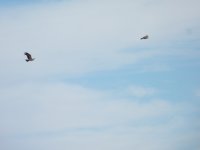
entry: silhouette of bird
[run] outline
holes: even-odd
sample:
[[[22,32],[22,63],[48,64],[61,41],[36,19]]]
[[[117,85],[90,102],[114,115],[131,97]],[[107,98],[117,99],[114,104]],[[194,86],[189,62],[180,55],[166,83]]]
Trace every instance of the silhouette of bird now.
[[[148,37],[150,36],[147,35],[143,36],[141,39],[140,37],[141,40],[146,39],[150,38]]]
[[[23,54],[27,56],[27,57],[26,61],[28,62],[31,61],[32,61],[36,58],[32,58],[31,54],[30,54],[26,52]]]

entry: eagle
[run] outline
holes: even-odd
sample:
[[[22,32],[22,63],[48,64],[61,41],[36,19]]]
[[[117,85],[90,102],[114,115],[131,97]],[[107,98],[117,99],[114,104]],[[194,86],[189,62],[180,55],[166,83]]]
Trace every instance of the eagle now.
[[[141,39],[140,37],[141,40],[146,39],[150,38],[148,37],[150,36],[147,35],[143,36]]]
[[[27,62],[32,61],[36,58],[32,58],[31,54],[30,54],[26,52],[23,54],[27,56],[27,59],[25,59]]]

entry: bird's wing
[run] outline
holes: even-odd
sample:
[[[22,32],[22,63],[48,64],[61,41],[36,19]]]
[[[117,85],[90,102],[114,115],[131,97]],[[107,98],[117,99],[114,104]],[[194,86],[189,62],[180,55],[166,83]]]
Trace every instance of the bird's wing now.
[[[148,39],[148,35],[144,36],[140,39]]]
[[[26,52],[24,54],[26,55],[28,59],[32,59],[32,58],[31,54],[30,54]]]

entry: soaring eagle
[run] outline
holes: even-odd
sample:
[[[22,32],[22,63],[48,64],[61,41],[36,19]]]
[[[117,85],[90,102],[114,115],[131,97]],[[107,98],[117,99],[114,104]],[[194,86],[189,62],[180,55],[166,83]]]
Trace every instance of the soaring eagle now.
[[[140,37],[141,40],[146,39],[150,38],[148,37],[150,36],[147,35],[143,36],[141,39]]]
[[[31,54],[30,54],[26,52],[23,54],[27,56],[27,57],[26,61],[29,62],[27,61],[32,61],[36,58],[32,58]]]

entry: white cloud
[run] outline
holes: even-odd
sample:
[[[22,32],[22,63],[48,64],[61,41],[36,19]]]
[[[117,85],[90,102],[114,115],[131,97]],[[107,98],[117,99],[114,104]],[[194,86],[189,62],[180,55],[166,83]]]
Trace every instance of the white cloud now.
[[[6,64],[7,68],[1,70],[3,77],[18,72],[17,75],[24,78],[27,76],[38,76],[40,77],[55,74],[81,75],[90,72],[96,71],[118,69],[128,64],[132,64],[160,56],[165,56],[165,53],[173,53],[169,50],[155,48],[158,44],[166,43],[166,41],[171,41],[181,34],[183,30],[192,24],[197,24],[196,20],[200,16],[194,11],[198,9],[196,3],[192,3],[179,6],[179,1],[167,2],[160,2],[153,5],[149,4],[145,1],[124,1],[123,3],[120,1],[75,1],[73,2],[64,2],[56,4],[40,5],[8,9],[1,11],[0,18],[0,27],[1,53],[4,57],[0,60],[1,68]],[[36,59],[33,66],[25,73],[17,70],[27,70],[27,66],[23,62],[23,51],[28,51],[32,53]],[[147,33],[150,34],[150,39],[145,41],[139,41],[140,36]],[[132,48],[132,52],[124,52],[125,48]],[[182,15],[182,11],[188,15]],[[144,50],[137,50],[142,47]],[[175,19],[172,21],[172,15]]]
[[[140,72],[144,73],[147,72],[155,72],[166,71],[164,72],[168,71],[171,71],[171,67],[169,65],[161,64],[152,64],[146,65],[146,64],[142,67],[141,68]]]
[[[147,104],[141,104],[137,102],[130,102],[125,99],[123,100],[115,99],[109,96],[110,94],[106,92],[103,92],[85,88],[77,85],[49,84],[44,85],[40,84],[24,84],[26,85],[18,86],[13,88],[3,89],[1,91],[2,100],[1,101],[1,113],[5,115],[1,118],[2,122],[1,130],[2,134],[17,133],[36,132],[61,129],[66,128],[96,127],[108,126],[116,124],[127,123],[131,120],[138,119],[165,114],[167,112],[171,110],[170,105],[163,101],[158,100]],[[13,123],[16,126],[13,129]]]
[[[115,149],[124,148],[131,149],[136,146],[141,149],[155,149],[166,148],[170,145],[175,144],[170,148],[175,149],[176,146],[182,146],[179,144],[174,143],[174,135],[173,131],[179,129],[184,131],[192,126],[182,114],[188,113],[195,108],[193,107],[189,108],[189,105],[175,104],[165,100],[153,99],[146,103],[141,103],[132,99],[119,99],[115,96],[111,96],[112,92],[108,91],[100,91],[76,85],[68,84],[29,83],[24,85],[1,89],[0,111],[1,117],[0,115],[1,125],[0,123],[1,142],[4,141],[2,147],[11,145],[9,149],[14,147],[20,149],[53,149],[56,147],[60,150],[68,148],[75,150],[79,149],[85,145],[89,149],[99,148],[110,149]],[[194,139],[198,136],[195,134],[190,135],[190,138],[186,138],[187,133],[181,141],[182,142]],[[182,137],[182,132],[176,134],[176,138]],[[167,143],[162,140],[163,138],[169,142]],[[196,122],[195,118],[192,122]],[[5,143],[13,143],[8,145]],[[34,148],[30,147],[34,144]],[[26,140],[25,144],[22,143]]]
[[[129,94],[136,97],[144,97],[149,96],[153,96],[159,91],[157,89],[148,87],[136,86],[130,86],[128,89]]]
[[[198,89],[195,91],[195,95],[198,97],[200,97],[200,89]]]

